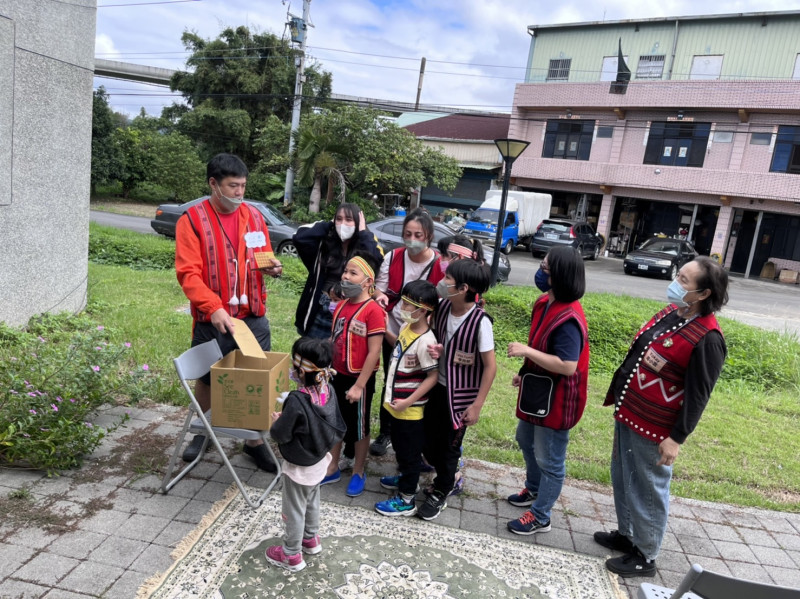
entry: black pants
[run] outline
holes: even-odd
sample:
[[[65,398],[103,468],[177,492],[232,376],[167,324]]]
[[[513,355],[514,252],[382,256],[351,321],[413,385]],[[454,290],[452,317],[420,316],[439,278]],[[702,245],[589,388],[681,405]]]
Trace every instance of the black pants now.
[[[384,409],[392,420],[391,427],[391,439],[400,473],[399,492],[405,495],[415,495],[419,480],[421,468],[421,459],[424,442],[424,419],[416,420],[405,420],[395,418]]]
[[[383,398],[385,397],[386,387],[386,380],[389,366],[394,347],[385,341],[382,343],[382,359],[384,375],[384,386],[380,398],[379,421],[379,435],[382,436],[386,435],[391,437],[392,424],[395,419],[392,416],[384,406]],[[394,446],[394,441],[391,442]]]
[[[425,415],[423,420],[425,440],[423,454],[430,465],[436,469],[436,477],[433,484],[435,490],[447,495],[453,489],[461,451],[461,447],[466,427],[454,429],[449,409],[446,389],[438,383],[429,394],[429,399],[425,409]]]

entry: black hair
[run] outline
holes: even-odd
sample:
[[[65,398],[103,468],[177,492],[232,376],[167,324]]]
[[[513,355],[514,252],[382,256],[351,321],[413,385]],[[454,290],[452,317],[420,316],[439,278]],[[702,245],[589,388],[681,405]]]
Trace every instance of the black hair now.
[[[451,242],[455,239],[456,235],[450,235],[439,239],[437,243],[437,249],[442,256],[446,256],[448,247]]]
[[[700,310],[701,315],[707,315],[719,311],[728,301],[728,287],[729,279],[727,271],[716,261],[706,256],[700,256],[694,260],[700,268],[700,272],[697,278],[696,282],[698,290],[709,290],[710,294],[707,298],[701,301]]]
[[[401,294],[408,297],[416,302],[430,306],[432,308],[427,312],[432,312],[438,304],[439,299],[435,286],[430,282],[422,279],[409,282],[404,286]]]
[[[569,303],[581,299],[585,293],[586,285],[584,261],[579,250],[571,246],[556,246],[549,250],[546,257],[553,295],[558,302]]]
[[[484,293],[488,290],[491,280],[491,271],[488,266],[471,259],[462,259],[449,264],[446,274],[453,279],[457,287],[463,285],[467,285],[468,289],[465,299],[468,303],[476,301],[476,296]]]
[[[404,220],[402,229],[404,231],[407,224],[412,221],[417,221],[422,228],[426,236],[428,247],[432,243],[434,236],[434,226],[433,221],[429,213],[421,208],[416,208],[407,215]]]
[[[374,272],[373,280],[373,284],[377,278],[381,264],[376,257],[372,254],[366,251],[362,250],[357,250],[348,258],[351,259],[357,257],[361,258],[371,267]]]
[[[295,355],[299,355],[300,357],[309,361],[320,368],[325,368],[330,367],[333,359],[333,346],[329,339],[320,339],[309,337],[301,337],[295,341],[292,347],[291,354],[292,361]],[[304,386],[312,386],[316,385],[316,373],[303,373],[298,371],[298,375]]]
[[[481,242],[478,240],[473,240],[462,234],[457,234],[451,238],[449,245],[454,244],[467,248],[473,252],[473,259],[481,264],[485,263],[483,248]]]
[[[329,232],[325,238],[322,250],[322,255],[323,265],[327,273],[335,273],[340,276],[346,263],[352,255],[356,245],[355,238],[358,234],[360,207],[355,204],[349,203],[341,203],[337,208],[333,218],[341,212],[355,221],[356,231],[350,241],[347,252],[345,254],[343,243],[336,230],[335,225],[332,220]]]
[[[207,164],[207,168],[206,183],[212,178],[219,184],[225,177],[234,177],[239,178],[248,176],[249,172],[243,161],[238,157],[232,154],[224,153],[220,153],[213,157]]]

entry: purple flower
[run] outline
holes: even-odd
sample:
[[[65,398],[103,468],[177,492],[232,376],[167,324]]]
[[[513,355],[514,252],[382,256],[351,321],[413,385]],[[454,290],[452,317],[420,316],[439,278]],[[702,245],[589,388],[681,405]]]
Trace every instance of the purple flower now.
[[[95,349],[97,351],[102,351],[102,347],[98,346],[96,346]]]
[[[30,438],[30,435],[26,433],[23,433],[23,437]]]
[[[27,387],[31,387],[33,386],[29,381],[25,380],[24,383],[26,386]]]
[[[70,398],[69,401],[74,404],[77,401],[74,398]]]
[[[58,412],[58,408],[55,404],[51,404],[51,408],[54,409],[52,410]]]
[[[34,415],[38,414],[37,413],[35,409],[30,409],[29,412]]]
[[[99,331],[103,331],[104,330],[104,326],[100,325],[95,328]]]
[[[62,398],[59,396],[57,396],[56,399],[56,401],[60,403],[61,401],[62,403]]]
[[[11,389],[10,388],[9,393],[14,394],[18,394],[18,391],[14,390],[15,389]]]
[[[131,347],[131,343],[129,342],[125,342],[124,345],[126,348],[130,348]]]
[[[29,392],[26,394],[30,397],[37,397],[37,393],[35,392]]]
[[[96,365],[95,365],[91,367],[94,372],[98,372],[100,371],[100,367]]]
[[[41,343],[45,343],[46,341],[43,337],[39,336],[38,335],[38,339]]]
[[[91,423],[87,421],[84,423],[86,427],[91,428],[93,427],[92,423]]]
[[[149,366],[146,364],[145,363],[142,367],[142,370],[145,371],[149,371]]]

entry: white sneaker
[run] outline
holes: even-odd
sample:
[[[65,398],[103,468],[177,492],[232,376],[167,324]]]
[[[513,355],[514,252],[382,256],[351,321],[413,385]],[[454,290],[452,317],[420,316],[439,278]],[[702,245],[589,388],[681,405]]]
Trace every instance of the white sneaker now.
[[[349,458],[345,456],[341,456],[338,466],[340,471],[347,471],[352,470],[353,466],[354,466],[355,458]]]

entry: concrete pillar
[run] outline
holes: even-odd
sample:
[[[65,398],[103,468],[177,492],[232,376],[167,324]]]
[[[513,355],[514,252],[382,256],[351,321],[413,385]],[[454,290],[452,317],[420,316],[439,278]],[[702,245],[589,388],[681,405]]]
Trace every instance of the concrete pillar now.
[[[600,234],[608,241],[611,230],[611,223],[614,212],[616,199],[613,194],[604,194],[602,200],[601,209],[598,218],[597,232]]]
[[[724,257],[728,238],[730,233],[734,210],[730,205],[720,207],[713,240],[711,248],[711,254],[718,254]]]

